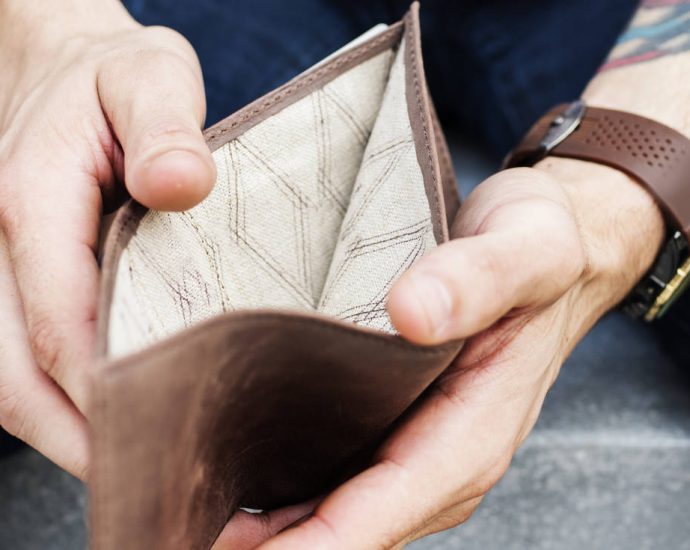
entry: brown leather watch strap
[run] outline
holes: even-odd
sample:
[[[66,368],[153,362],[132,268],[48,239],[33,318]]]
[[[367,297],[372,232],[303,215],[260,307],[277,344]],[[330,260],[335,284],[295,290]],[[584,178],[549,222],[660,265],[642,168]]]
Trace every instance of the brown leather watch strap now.
[[[605,164],[620,170],[639,180],[655,197],[674,227],[682,230],[686,237],[690,239],[690,140],[675,130],[652,120],[629,113],[587,106],[580,102],[570,104],[562,104],[551,110],[535,124],[523,140],[505,161],[505,168],[532,165],[547,155],[580,159]]]

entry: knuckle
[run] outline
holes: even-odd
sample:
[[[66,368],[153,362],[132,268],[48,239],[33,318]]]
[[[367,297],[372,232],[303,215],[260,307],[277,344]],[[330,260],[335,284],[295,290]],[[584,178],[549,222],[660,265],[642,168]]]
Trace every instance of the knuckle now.
[[[444,531],[458,526],[468,521],[472,516],[478,507],[478,502],[470,501],[463,504],[453,511],[443,514],[439,516],[435,526],[435,532]]]
[[[475,273],[478,281],[483,281],[486,288],[490,290],[489,294],[492,298],[492,302],[501,306],[509,305],[513,297],[511,285],[506,284],[506,274],[511,272],[512,266],[508,265],[509,259],[502,254],[491,251],[487,251],[487,253],[478,256],[471,266]]]
[[[501,453],[499,456],[491,459],[482,467],[479,474],[469,488],[470,497],[475,499],[480,498],[487,494],[503,477],[509,468],[511,461],[511,455],[508,453]]]
[[[588,265],[587,255],[582,245],[578,241],[578,245],[573,247],[570,254],[564,255],[563,262],[561,267],[565,275],[564,279],[573,283],[586,273]]]
[[[158,142],[162,141],[171,142],[186,141],[194,134],[196,134],[196,130],[193,131],[189,125],[178,119],[165,118],[151,121],[144,129],[142,135],[142,139],[146,142],[154,141]]]
[[[31,439],[28,431],[28,424],[26,415],[20,398],[10,388],[0,388],[0,426],[11,435],[20,439],[25,440]]]
[[[14,177],[10,171],[3,167],[0,171],[0,225],[8,232],[16,228],[18,224],[17,215],[17,209],[12,205],[16,202],[13,196],[13,183]],[[9,164],[0,157],[0,162],[6,166]]]
[[[474,502],[465,508],[462,512],[457,519],[456,525],[463,524],[470,520],[479,507],[480,502],[481,498]]]
[[[150,27],[145,31],[148,35],[149,49],[137,51],[138,61],[149,64],[154,75],[160,70],[173,68],[175,71],[174,75],[177,80],[186,78],[198,84],[202,83],[201,65],[195,50],[191,44],[183,35],[172,29],[165,27]]]
[[[15,233],[18,226],[18,222],[16,212],[11,206],[11,203],[6,196],[6,192],[3,188],[4,186],[0,184],[0,226],[9,234]]]
[[[469,515],[463,507],[463,509],[454,513],[453,512],[449,512],[439,515],[433,527],[433,531],[436,532],[444,531],[458,526],[463,523],[468,519],[470,514]]]
[[[60,341],[58,332],[56,328],[57,324],[55,320],[46,315],[40,315],[30,320],[29,325],[29,334],[32,350],[38,364],[45,373],[55,380],[59,379],[59,370],[61,357],[60,348]]]
[[[148,85],[157,86],[162,82],[167,83],[173,82],[179,84],[188,85],[192,84],[203,90],[200,64],[192,47],[187,42],[187,47],[181,47],[162,40],[150,38],[138,41],[135,45],[114,51],[106,59],[104,70],[108,82],[118,80],[126,76],[131,82],[135,80],[138,88]],[[176,32],[168,29],[172,33]]]
[[[85,459],[81,458],[74,463],[70,469],[70,471],[74,476],[83,481],[87,481],[89,472],[89,467],[88,463]]]
[[[152,42],[163,45],[164,48],[172,48],[178,51],[188,59],[192,59],[196,61],[196,53],[193,47],[187,38],[179,32],[171,28],[163,26],[150,26],[144,30]]]

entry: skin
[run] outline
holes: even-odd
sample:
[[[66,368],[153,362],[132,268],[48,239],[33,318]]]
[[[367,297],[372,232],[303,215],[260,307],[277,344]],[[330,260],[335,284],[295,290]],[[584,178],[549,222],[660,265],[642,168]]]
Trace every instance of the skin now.
[[[438,343],[455,337],[468,339],[463,353],[382,447],[369,468],[322,499],[263,514],[236,513],[216,544],[215,549],[276,548],[380,549],[402,547],[411,540],[464,523],[504,472],[536,421],[545,396],[569,352],[600,317],[619,302],[651,265],[663,239],[664,225],[659,209],[639,184],[614,169],[579,161],[549,158],[534,167],[499,172],[480,185],[466,201],[452,228],[452,240],[424,258],[394,285],[387,303],[391,318],[403,337],[418,343]],[[36,1],[0,0],[0,65],[6,86],[0,86],[0,236],[0,424],[82,479],[88,472],[87,429],[82,412],[87,401],[98,273],[95,258],[101,211],[114,201],[123,185],[138,200],[151,208],[177,210],[193,206],[207,194],[214,180],[214,167],[200,132],[204,114],[204,96],[198,60],[187,42],[171,30],[139,27],[114,0],[61,0],[60,18],[45,15]],[[658,120],[690,136],[690,90],[686,87],[690,53],[674,50],[640,62],[608,67],[595,76],[583,96],[590,104],[631,111]],[[688,3],[655,1],[642,6],[633,26],[644,24],[652,11]]]
[[[62,1],[59,21],[39,2],[0,1],[0,66],[4,85],[0,87],[0,302],[3,306],[0,327],[0,424],[75,475],[84,478],[88,467],[87,432],[83,414],[88,397],[88,371],[92,356],[98,271],[95,257],[101,213],[116,197],[124,179],[129,194],[153,209],[181,210],[195,205],[211,190],[216,170],[201,133],[205,110],[202,78],[196,55],[185,39],[169,29],[140,27],[117,2]]]

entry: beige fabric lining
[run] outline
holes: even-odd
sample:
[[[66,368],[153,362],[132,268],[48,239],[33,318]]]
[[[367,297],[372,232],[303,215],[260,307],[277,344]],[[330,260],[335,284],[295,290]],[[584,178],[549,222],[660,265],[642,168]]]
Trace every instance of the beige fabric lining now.
[[[130,353],[203,320],[227,311],[263,308],[314,311],[387,332],[394,332],[385,310],[385,298],[393,281],[436,244],[422,174],[417,160],[405,95],[404,42],[396,52],[388,50],[345,72],[320,89],[275,114],[213,152],[219,175],[213,192],[202,204],[184,213],[147,212],[119,259],[110,315],[108,352],[112,357]]]

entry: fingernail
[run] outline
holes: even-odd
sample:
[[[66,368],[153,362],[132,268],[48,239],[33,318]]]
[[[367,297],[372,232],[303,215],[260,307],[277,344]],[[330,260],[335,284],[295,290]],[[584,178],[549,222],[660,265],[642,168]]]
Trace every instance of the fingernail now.
[[[413,275],[413,283],[417,297],[425,313],[430,326],[429,328],[434,335],[439,335],[448,323],[453,309],[453,303],[451,294],[448,288],[444,282],[432,274],[424,273]]]
[[[161,169],[174,175],[180,173],[185,174],[188,172],[192,174],[197,173],[206,168],[204,161],[197,153],[186,150],[170,150],[148,158],[144,163],[144,168],[153,169],[151,168]]]
[[[210,192],[215,175],[214,166],[195,152],[184,150],[172,150],[160,154],[144,161],[140,166],[137,173],[138,179],[132,182],[136,187],[133,191],[138,191],[138,196],[132,193],[136,199],[151,208],[166,210],[183,210],[195,205],[199,202]]]

